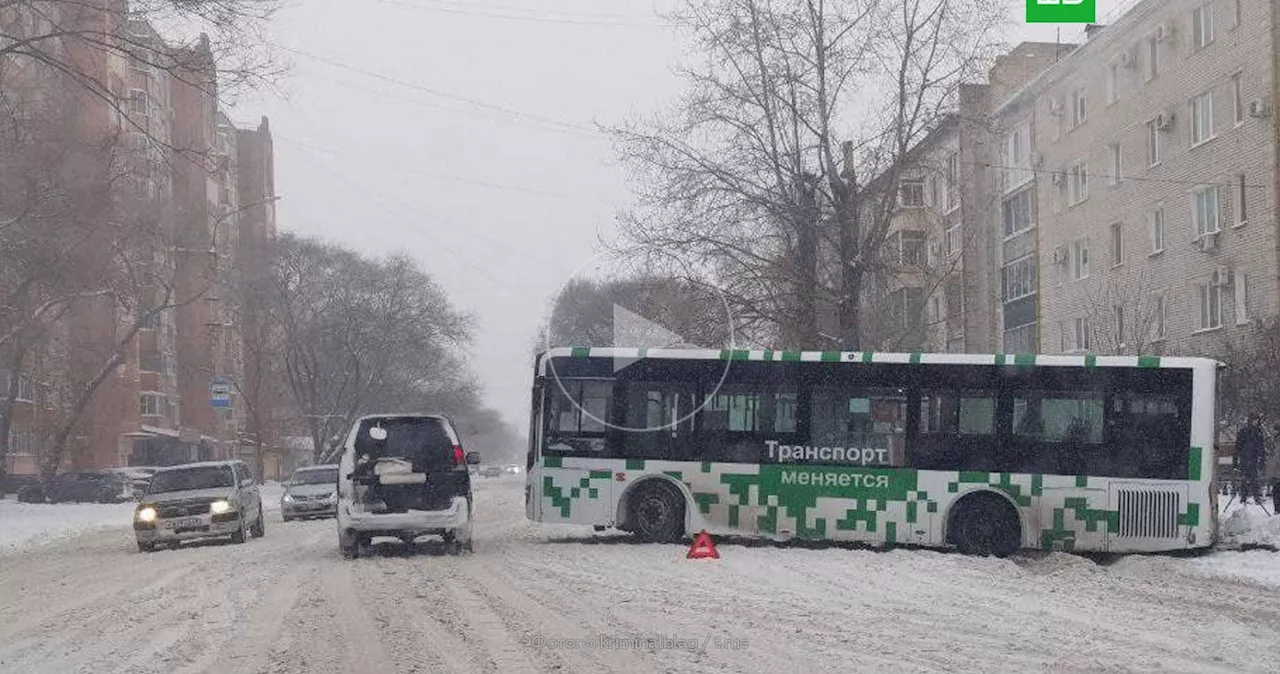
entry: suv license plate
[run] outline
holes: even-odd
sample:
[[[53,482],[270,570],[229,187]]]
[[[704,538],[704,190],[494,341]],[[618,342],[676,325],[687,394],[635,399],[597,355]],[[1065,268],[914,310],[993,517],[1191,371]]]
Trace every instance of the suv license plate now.
[[[171,521],[166,523],[166,528],[173,529],[180,529],[193,528],[203,526],[203,522],[201,518],[195,517],[190,517]]]

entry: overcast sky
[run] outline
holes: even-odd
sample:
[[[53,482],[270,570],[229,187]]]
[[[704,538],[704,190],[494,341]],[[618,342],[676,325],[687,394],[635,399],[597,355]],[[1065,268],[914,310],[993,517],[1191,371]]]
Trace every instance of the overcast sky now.
[[[275,140],[279,228],[327,238],[373,255],[403,251],[415,257],[460,308],[477,317],[471,365],[485,389],[487,402],[523,431],[527,420],[531,349],[550,300],[575,270],[596,255],[598,239],[612,237],[614,213],[629,202],[626,182],[607,140],[593,131],[594,123],[614,124],[631,115],[662,110],[682,88],[670,68],[681,56],[677,39],[655,18],[654,7],[669,7],[671,0],[420,0],[293,0],[273,24],[274,41],[293,66],[279,93],[242,98],[232,114],[240,125],[256,124],[260,114],[269,116]],[[1022,24],[1026,0],[1005,1],[1016,27],[1008,41],[1056,39],[1058,26]],[[1098,0],[1099,20],[1105,22],[1137,0]],[[1061,26],[1062,41],[1082,40],[1081,27]]]

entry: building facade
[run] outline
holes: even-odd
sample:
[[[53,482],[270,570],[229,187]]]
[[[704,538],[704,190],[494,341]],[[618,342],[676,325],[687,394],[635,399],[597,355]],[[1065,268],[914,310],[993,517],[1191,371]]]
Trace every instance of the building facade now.
[[[1275,87],[1273,4],[1262,0],[1145,0],[1111,26],[1095,28],[1086,42],[1026,88],[1034,110],[1033,162],[1040,177],[1034,187],[1040,214],[1050,226],[1040,228],[1041,352],[1222,354],[1227,340],[1247,337],[1259,317],[1275,315],[1280,306],[1275,211],[1276,133],[1272,115]]]
[[[0,385],[15,380],[18,393],[9,410],[5,473],[35,476],[77,394],[98,373],[109,370],[85,406],[64,445],[61,468],[91,470],[130,465],[164,465],[237,455],[245,428],[244,403],[236,384],[244,378],[243,339],[233,282],[248,240],[266,246],[274,235],[274,202],[270,133],[266,123],[243,135],[218,108],[215,69],[205,37],[188,47],[173,47],[146,22],[129,21],[123,3],[106,3],[97,12],[81,9],[76,20],[101,22],[103,32],[128,34],[134,55],[70,45],[67,55],[92,82],[60,92],[71,98],[76,130],[68,142],[112,147],[123,187],[111,199],[128,202],[128,213],[150,228],[149,250],[132,263],[151,281],[132,304],[91,297],[76,301],[14,373],[0,366]],[[250,159],[241,175],[242,139],[246,137]],[[254,190],[253,204],[237,195],[242,184]]]

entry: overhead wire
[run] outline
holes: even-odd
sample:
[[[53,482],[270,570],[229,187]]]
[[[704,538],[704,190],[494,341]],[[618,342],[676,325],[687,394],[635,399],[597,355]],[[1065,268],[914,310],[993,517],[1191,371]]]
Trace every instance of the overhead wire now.
[[[385,166],[387,170],[395,173],[422,176],[497,190],[515,192],[569,201],[614,204],[611,200],[592,198],[539,189],[480,180],[396,166],[397,167]],[[302,141],[274,132],[273,137],[320,152],[373,165],[382,165],[379,161],[366,157]]]
[[[552,130],[568,133],[598,137],[603,135],[598,129],[531,113],[522,112],[494,104],[449,93],[427,86],[393,77],[291,47],[278,46],[284,51],[338,68],[352,72],[441,98],[506,115],[516,119],[539,123]]]
[[[489,18],[540,23],[548,23],[589,26],[635,28],[652,27],[661,27],[662,23],[653,21],[635,21],[623,15],[615,14],[570,13],[541,9],[528,9],[505,6],[484,5],[472,3],[456,3],[445,0],[420,0],[416,2],[409,2],[405,0],[374,0],[382,4],[397,6],[420,11],[441,13],[480,18]]]

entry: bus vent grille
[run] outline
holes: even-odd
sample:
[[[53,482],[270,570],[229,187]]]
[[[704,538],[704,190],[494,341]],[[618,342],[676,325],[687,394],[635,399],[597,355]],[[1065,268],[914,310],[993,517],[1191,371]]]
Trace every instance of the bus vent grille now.
[[[1177,538],[1179,534],[1178,529],[1178,516],[1180,509],[1180,500],[1178,492],[1144,489],[1118,489],[1119,538]]]

